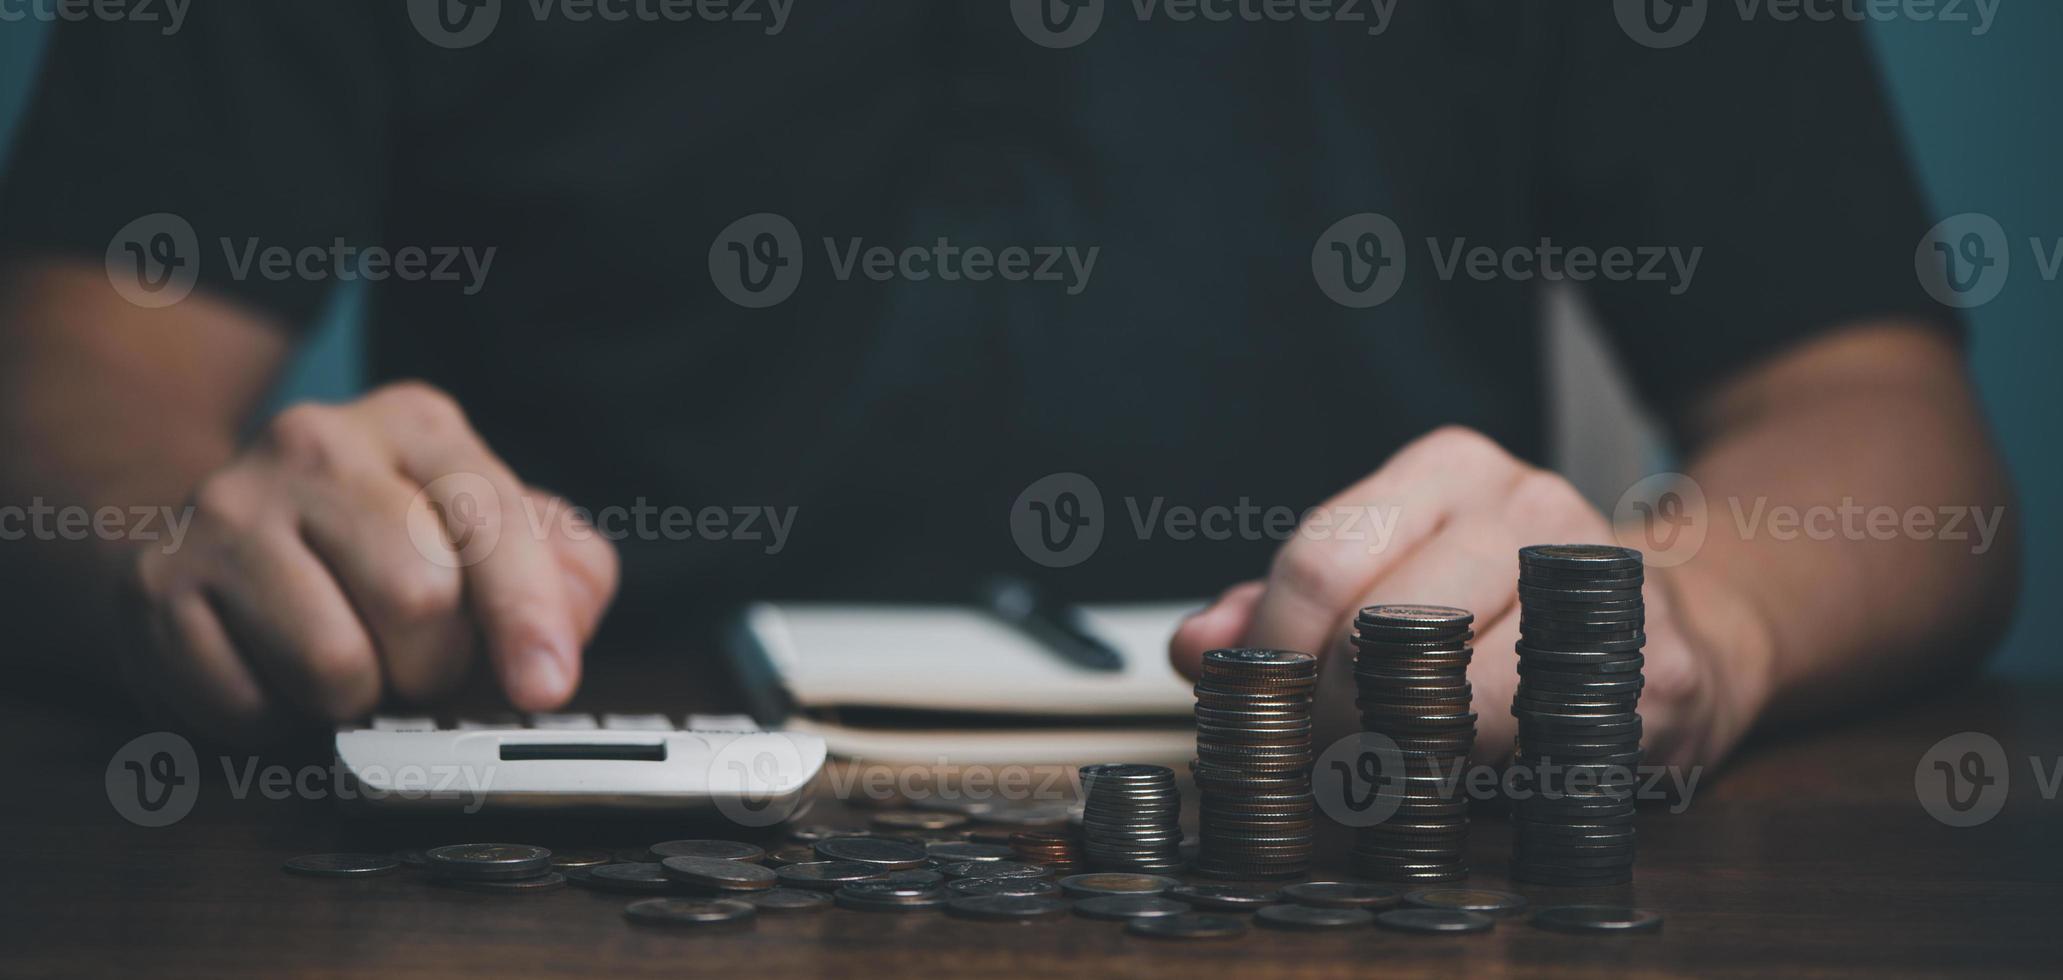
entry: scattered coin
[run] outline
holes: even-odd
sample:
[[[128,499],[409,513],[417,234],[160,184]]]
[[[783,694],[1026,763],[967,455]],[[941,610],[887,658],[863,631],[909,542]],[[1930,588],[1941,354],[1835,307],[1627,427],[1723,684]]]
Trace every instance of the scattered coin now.
[[[1157,875],[1106,872],[1074,875],[1061,879],[1059,883],[1064,893],[1077,897],[1087,897],[1101,895],[1158,895],[1182,884],[1178,879]]]
[[[1068,903],[1059,899],[1041,896],[1005,895],[957,895],[948,902],[948,912],[962,917],[992,920],[1023,920],[1049,917],[1064,914],[1069,908]]]
[[[1052,875],[1052,868],[1045,866],[1009,861],[965,861],[941,864],[937,870],[950,879],[971,877],[992,878],[1042,878]]]
[[[856,836],[857,832],[843,830],[823,825],[800,825],[788,828],[788,834],[791,839],[800,843],[813,844],[819,841],[840,836]]]
[[[774,870],[778,880],[784,885],[815,890],[832,890],[842,885],[878,877],[885,872],[879,866],[853,861],[814,861],[782,866]]]
[[[1277,904],[1263,907],[1255,912],[1256,921],[1272,927],[1295,930],[1317,930],[1356,927],[1364,928],[1374,922],[1375,913],[1363,908],[1314,907],[1310,906]]]
[[[1405,893],[1403,889],[1381,884],[1350,882],[1321,881],[1301,883],[1285,886],[1280,893],[1285,900],[1312,907],[1382,909],[1397,906]]]
[[[442,876],[485,879],[530,877],[548,871],[551,852],[543,847],[514,844],[483,843],[450,845],[428,849],[426,856],[430,870]]]
[[[677,898],[651,898],[630,903],[625,910],[625,916],[634,923],[657,926],[704,926],[741,923],[752,919],[756,914],[756,907],[743,901],[712,899]]]
[[[607,851],[588,849],[576,849],[562,850],[554,849],[549,860],[550,868],[562,872],[569,868],[592,867],[613,863],[615,858]]]
[[[690,857],[720,859],[744,862],[756,862],[765,857],[765,851],[760,847],[747,843],[717,840],[675,840],[654,844],[649,849],[653,860],[661,860],[671,857]]]
[[[454,877],[439,878],[439,883],[445,886],[469,891],[496,894],[528,894],[555,890],[565,887],[568,878],[557,872],[547,872],[543,874],[522,878],[499,878],[485,879]]]
[[[1167,896],[1200,909],[1228,911],[1248,911],[1282,901],[1281,893],[1275,888],[1221,884],[1183,884],[1168,890]]]
[[[1175,915],[1131,919],[1126,926],[1127,931],[1135,935],[1167,939],[1204,939],[1237,937],[1248,930],[1243,918],[1218,914],[1202,913],[1186,913]]]
[[[874,814],[869,822],[877,828],[896,831],[939,831],[963,826],[970,822],[968,815],[948,812],[908,810],[904,811],[886,811]]]
[[[721,858],[691,857],[668,857],[660,862],[663,871],[672,880],[696,887],[727,891],[754,891],[772,889],[779,880],[776,870],[759,865]]]
[[[763,912],[819,911],[830,907],[833,903],[831,898],[822,892],[779,887],[768,890],[744,894],[739,897]]]
[[[1001,895],[1024,896],[1051,896],[1060,894],[1060,887],[1051,880],[1036,878],[964,878],[947,882],[946,890],[953,895]]]
[[[359,853],[330,853],[299,856],[288,861],[283,866],[286,871],[296,874],[321,877],[366,877],[390,874],[402,864],[391,856]]]
[[[1010,846],[967,841],[950,841],[929,844],[926,849],[930,857],[941,862],[958,862],[963,861],[986,862],[1009,860],[1017,854]]]
[[[1496,920],[1480,913],[1458,910],[1415,908],[1387,910],[1376,915],[1376,923],[1387,928],[1403,931],[1426,933],[1468,933],[1486,931],[1494,927]]]
[[[1533,924],[1542,928],[1573,932],[1645,932],[1659,930],[1663,923],[1662,914],[1652,911],[1627,907],[1595,905],[1577,905],[1542,908],[1531,919]]]
[[[1073,903],[1073,912],[1088,918],[1115,920],[1182,914],[1193,911],[1192,907],[1179,901],[1155,895],[1099,895]]]
[[[769,852],[764,860],[767,865],[776,868],[792,864],[814,862],[820,860],[812,847],[802,844],[796,844],[777,848]]]
[[[851,861],[873,865],[883,870],[897,870],[922,866],[930,856],[923,846],[879,837],[856,836],[831,838],[818,841],[813,846],[818,856],[831,861]]]
[[[939,871],[925,868],[894,871],[880,876],[878,880],[896,884],[911,885],[942,886],[946,879]]]
[[[1433,888],[1410,892],[1404,896],[1405,903],[1414,907],[1463,910],[1492,915],[1510,915],[1522,910],[1528,903],[1524,897],[1513,893],[1485,889]]]
[[[944,890],[935,886],[897,883],[885,881],[863,881],[841,886],[834,894],[836,904],[842,908],[863,911],[912,911],[936,908],[946,903],[949,898]]]
[[[642,893],[661,893],[676,890],[672,880],[666,876],[661,865],[655,862],[623,862],[584,869],[584,873],[575,877],[574,881],[587,886],[608,891]]]

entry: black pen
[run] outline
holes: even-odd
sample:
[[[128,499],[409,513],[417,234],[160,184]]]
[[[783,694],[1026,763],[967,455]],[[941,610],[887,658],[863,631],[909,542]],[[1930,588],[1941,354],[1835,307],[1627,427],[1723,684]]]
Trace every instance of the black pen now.
[[[999,576],[989,580],[981,590],[980,601],[988,612],[1029,636],[1068,662],[1085,669],[1103,672],[1117,672],[1124,670],[1124,659],[1120,653],[1088,629],[1077,607],[1052,599],[1028,581],[1010,576]]]

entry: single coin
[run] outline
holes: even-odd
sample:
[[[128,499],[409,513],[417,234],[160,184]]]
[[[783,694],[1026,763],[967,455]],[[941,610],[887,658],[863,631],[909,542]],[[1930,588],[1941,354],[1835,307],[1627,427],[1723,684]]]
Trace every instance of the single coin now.
[[[878,880],[901,885],[916,885],[942,887],[946,879],[940,872],[927,868],[918,868],[895,871],[879,876]]]
[[[788,828],[788,834],[791,839],[800,843],[810,844],[833,837],[857,835],[857,832],[844,830],[823,825],[801,825]]]
[[[763,862],[769,866],[777,868],[783,866],[801,863],[815,862],[819,860],[813,848],[807,845],[797,844],[777,848],[769,852]]]
[[[438,880],[442,885],[468,891],[495,894],[528,894],[556,890],[564,887],[569,879],[557,872],[547,872],[543,874],[524,878],[473,879],[457,877],[447,877]]]
[[[1414,891],[1404,895],[1404,903],[1415,907],[1459,910],[1477,912],[1489,915],[1508,915],[1516,913],[1527,906],[1527,899],[1520,895],[1496,890],[1455,888],[1433,888]]]
[[[1167,896],[1201,909],[1231,911],[1247,911],[1279,902],[1282,896],[1276,888],[1212,884],[1183,884],[1168,891]]]
[[[870,819],[871,825],[882,829],[900,831],[941,831],[962,826],[970,822],[969,817],[959,813],[932,811],[887,811],[874,814]]]
[[[936,908],[946,903],[949,896],[944,890],[934,886],[901,884],[885,881],[864,881],[841,886],[834,894],[835,903],[842,908],[863,911],[912,911]]]
[[[896,870],[922,866],[929,856],[923,846],[879,837],[856,836],[825,839],[817,842],[813,846],[819,856],[830,861],[851,861],[874,865],[883,870]]]
[[[575,877],[576,882],[594,888],[608,891],[642,893],[660,893],[674,890],[673,881],[665,875],[662,867],[657,862],[623,862],[584,869],[584,874]]]
[[[929,844],[926,849],[931,858],[946,863],[966,861],[985,862],[1008,860],[1016,854],[1010,846],[966,841],[948,841]]]
[[[1247,932],[1247,925],[1242,918],[1226,915],[1203,913],[1187,913],[1175,915],[1132,919],[1127,925],[1127,931],[1135,935],[1167,939],[1207,939],[1236,937]]]
[[[816,861],[786,865],[774,870],[777,878],[784,885],[817,890],[832,890],[844,884],[876,878],[885,873],[879,866],[853,861]]]
[[[1424,933],[1469,933],[1486,931],[1494,927],[1495,919],[1480,913],[1459,910],[1420,908],[1406,908],[1381,912],[1376,917],[1376,924],[1395,930]]]
[[[1060,894],[1060,887],[1051,880],[1035,878],[964,878],[947,882],[946,890],[953,895],[1051,896]]]
[[[1375,913],[1363,908],[1316,907],[1300,905],[1278,905],[1261,907],[1255,914],[1256,921],[1271,927],[1294,930],[1317,930],[1355,927],[1364,928],[1373,923]]]
[[[936,869],[949,879],[973,877],[986,878],[1040,878],[1052,876],[1052,869],[1046,866],[1013,861],[962,861],[943,864]]]
[[[634,923],[667,927],[719,925],[744,922],[753,918],[757,911],[755,906],[744,901],[682,898],[652,898],[629,903],[624,915]]]
[[[606,851],[591,849],[574,849],[562,850],[554,849],[549,860],[550,867],[561,872],[569,868],[586,867],[594,867],[615,862],[614,856]]]
[[[1087,897],[1099,895],[1160,895],[1181,884],[1179,880],[1161,875],[1118,873],[1090,873],[1067,876],[1059,882],[1065,894],[1078,897]]]
[[[517,878],[534,876],[548,870],[551,852],[543,847],[515,844],[482,843],[440,846],[425,851],[430,870],[439,875],[477,879]]]
[[[748,843],[718,840],[673,840],[652,845],[649,850],[654,860],[676,857],[710,858],[744,862],[757,862],[764,858],[766,853],[762,848]]]
[[[1351,882],[1322,881],[1291,884],[1281,890],[1281,898],[1299,904],[1314,907],[1383,909],[1395,906],[1403,899],[1404,889],[1382,884]]]
[[[288,861],[283,865],[285,871],[296,874],[321,877],[367,877],[389,874],[401,866],[401,862],[390,856],[360,853],[331,853],[299,856]]]
[[[755,891],[773,888],[779,880],[776,870],[759,865],[721,858],[685,857],[668,857],[660,862],[665,874],[674,881],[694,886],[725,891]]]
[[[1659,930],[1663,923],[1662,914],[1652,911],[1627,907],[1595,905],[1577,905],[1541,908],[1531,919],[1533,924],[1542,928],[1572,932],[1646,932]]]
[[[950,913],[963,917],[992,920],[1020,920],[1042,918],[1064,914],[1069,908],[1067,901],[1043,896],[1001,895],[957,895],[949,901],[947,907]]]
[[[1191,912],[1192,907],[1183,902],[1154,895],[1099,895],[1076,902],[1073,906],[1074,913],[1090,918],[1114,920],[1173,915]]]
[[[831,907],[833,902],[829,896],[821,892],[779,887],[768,890],[742,894],[740,900],[748,902],[762,911],[773,912],[818,911]]]

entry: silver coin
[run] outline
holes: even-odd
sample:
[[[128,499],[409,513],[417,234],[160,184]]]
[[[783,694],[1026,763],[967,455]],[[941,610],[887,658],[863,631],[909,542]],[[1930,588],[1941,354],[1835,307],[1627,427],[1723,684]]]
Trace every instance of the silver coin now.
[[[724,891],[755,891],[773,888],[779,880],[776,870],[759,865],[721,858],[685,857],[668,857],[659,862],[665,874],[672,880],[693,886]]]
[[[818,855],[829,861],[851,861],[874,865],[885,870],[897,870],[922,866],[929,857],[923,846],[879,837],[857,836],[832,838],[819,841],[813,845]]]
[[[481,843],[442,846],[430,849],[425,854],[430,870],[439,875],[481,879],[530,877],[547,871],[552,852],[542,847],[516,844]]]
[[[1069,904],[1061,899],[1041,896],[1003,895],[960,895],[952,898],[947,906],[949,912],[960,917],[994,920],[1022,920],[1051,917],[1067,913]]]
[[[1405,890],[1387,885],[1369,883],[1324,881],[1299,883],[1286,886],[1280,892],[1284,899],[1298,904],[1315,907],[1383,909],[1395,906],[1401,901]]]
[[[1038,878],[1049,877],[1053,870],[1046,866],[1013,861],[962,861],[943,864],[936,869],[949,879],[973,877],[988,878]]]
[[[1532,923],[1542,928],[1574,932],[1643,932],[1659,930],[1663,923],[1662,915],[1656,912],[1628,907],[1593,905],[1545,907],[1532,917]]]
[[[924,868],[894,871],[880,876],[877,880],[896,884],[941,887],[946,879],[939,871]]]
[[[1384,910],[1376,916],[1377,924],[1394,930],[1427,933],[1468,933],[1486,931],[1494,927],[1497,920],[1479,913],[1457,910],[1418,908]]]
[[[1240,917],[1206,913],[1187,913],[1169,916],[1137,918],[1128,922],[1126,928],[1129,933],[1146,937],[1168,939],[1207,939],[1236,937],[1247,932],[1246,922]]]
[[[822,892],[778,887],[773,889],[740,895],[740,900],[748,902],[762,911],[770,912],[818,911],[831,907],[832,899]]]
[[[948,896],[942,889],[932,886],[900,884],[886,881],[863,881],[842,886],[833,894],[838,907],[861,911],[915,911],[936,908],[946,903]]]
[[[818,861],[786,865],[774,870],[780,883],[796,887],[818,890],[832,890],[844,884],[876,878],[885,873],[879,866],[853,861]]]
[[[1276,928],[1299,930],[1313,930],[1357,927],[1365,928],[1374,922],[1374,913],[1362,908],[1328,908],[1297,905],[1273,905],[1258,909],[1255,914],[1256,922]]]
[[[674,891],[674,885],[657,862],[624,862],[583,869],[573,880],[583,885],[607,891],[644,893],[660,893]]]
[[[445,886],[469,891],[493,894],[526,894],[557,890],[566,886],[568,878],[557,872],[547,872],[540,875],[522,878],[503,878],[485,879],[454,877],[440,878],[439,883]]]
[[[975,878],[958,879],[947,883],[946,888],[953,895],[1055,896],[1061,893],[1059,886],[1051,880],[1036,878]]]
[[[1174,915],[1192,912],[1191,906],[1179,901],[1155,895],[1123,895],[1107,894],[1083,899],[1073,904],[1073,912],[1088,918],[1116,920]]]
[[[651,898],[630,903],[625,910],[625,916],[633,922],[648,925],[673,927],[684,926],[706,926],[739,923],[751,920],[757,913],[755,906],[743,901],[683,898]]]
[[[903,831],[940,831],[962,826],[969,822],[969,817],[963,814],[933,811],[910,810],[906,811],[886,811],[872,815],[870,822],[873,826],[888,830]]]
[[[950,841],[929,844],[926,849],[931,858],[947,863],[965,861],[984,862],[1009,860],[1016,853],[1010,846],[964,841]]]
[[[671,857],[687,857],[720,859],[744,862],[756,862],[764,858],[766,853],[763,848],[747,843],[718,840],[690,840],[667,841],[652,845],[649,849],[653,860],[661,860]]]
[[[608,851],[579,849],[571,850],[554,849],[549,864],[553,869],[562,872],[570,868],[594,867],[615,862],[614,857]]]
[[[390,856],[360,853],[330,853],[299,856],[286,862],[282,867],[288,872],[301,875],[323,877],[368,877],[388,874],[401,867],[401,862]]]
[[[1282,897],[1275,888],[1212,884],[1183,884],[1168,891],[1167,896],[1205,910],[1246,911],[1280,902]]]
[[[1512,893],[1485,889],[1453,888],[1429,888],[1406,893],[1403,902],[1414,907],[1465,910],[1489,915],[1512,915],[1525,908],[1528,903],[1525,897]]]
[[[1087,897],[1101,895],[1160,895],[1181,884],[1180,880],[1160,875],[1101,872],[1073,875],[1059,880],[1064,893],[1077,897]]]

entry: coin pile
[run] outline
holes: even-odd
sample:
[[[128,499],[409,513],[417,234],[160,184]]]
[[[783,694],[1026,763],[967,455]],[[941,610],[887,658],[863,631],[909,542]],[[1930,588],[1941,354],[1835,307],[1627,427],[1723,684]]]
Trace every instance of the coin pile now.
[[[1349,862],[1356,876],[1399,882],[1451,882],[1466,878],[1467,802],[1457,770],[1465,765],[1474,743],[1476,714],[1471,710],[1472,689],[1466,674],[1472,655],[1472,614],[1464,609],[1430,605],[1398,604],[1364,607],[1355,624],[1357,705],[1364,730],[1394,741],[1396,754],[1379,753],[1370,761],[1401,767],[1401,771],[1363,774],[1379,784],[1378,803],[1395,811],[1382,821],[1359,829]]]
[[[1311,701],[1317,678],[1317,659],[1307,653],[1262,649],[1222,649],[1206,652],[1196,687],[1197,757],[1191,766],[1200,794],[1200,849],[1194,865],[1198,873],[1227,878],[1268,879],[1300,876],[1310,868],[1314,825],[1314,798],[1312,794]]]
[[[426,867],[441,883],[469,890],[499,892],[541,891],[564,887],[567,878],[552,869],[552,852],[546,848],[517,844],[484,843],[439,846],[425,851]]]
[[[1081,862],[1079,847],[1071,835],[1053,832],[1022,831],[1010,834],[1009,845],[1017,862],[1050,867],[1055,874],[1071,874]]]
[[[1180,798],[1172,770],[1162,766],[1138,764],[1084,765],[1079,771],[1083,787],[1083,852],[1091,866],[1097,870],[1152,872],[1173,871],[1181,868]]]
[[[1514,766],[1531,777],[1531,793],[1518,800],[1514,812],[1513,880],[1549,885],[1603,885],[1630,882],[1634,857],[1634,777],[1640,757],[1641,721],[1636,709],[1643,680],[1644,611],[1642,558],[1637,551],[1604,545],[1539,545],[1520,551],[1521,637],[1517,645],[1520,680],[1511,710],[1519,725]]]

